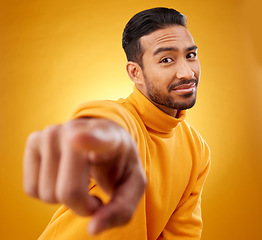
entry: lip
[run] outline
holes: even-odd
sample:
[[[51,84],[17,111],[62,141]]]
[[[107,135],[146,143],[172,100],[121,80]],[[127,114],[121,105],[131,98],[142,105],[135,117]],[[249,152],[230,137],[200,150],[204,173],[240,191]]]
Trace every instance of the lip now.
[[[173,89],[173,91],[177,91],[175,92],[186,94],[194,92],[196,89],[196,83],[193,82],[188,84],[183,84],[178,86]]]

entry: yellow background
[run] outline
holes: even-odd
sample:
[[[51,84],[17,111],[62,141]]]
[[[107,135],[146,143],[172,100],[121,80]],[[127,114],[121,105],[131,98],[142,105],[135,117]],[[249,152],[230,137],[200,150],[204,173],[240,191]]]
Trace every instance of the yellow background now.
[[[1,213],[0,232],[1,239],[36,239],[43,230],[57,206],[49,205],[27,197],[22,191],[22,157],[26,137],[32,131],[43,128],[48,125],[66,121],[75,107],[84,101],[95,99],[114,99],[127,96],[132,89],[132,85],[125,72],[126,59],[121,47],[121,35],[126,22],[137,12],[144,9],[159,6],[173,7],[188,16],[188,26],[199,48],[199,56],[202,66],[202,75],[197,104],[193,109],[188,111],[188,120],[202,135],[210,145],[212,152],[212,169],[206,183],[202,201],[204,223],[203,240],[250,240],[262,239],[262,173],[262,137],[262,68],[261,7],[258,0],[183,1],[167,0],[125,0],[120,1],[112,0],[89,1],[85,0],[63,1],[40,0],[6,1],[0,0],[0,151],[1,155],[0,182],[1,197],[0,202]]]

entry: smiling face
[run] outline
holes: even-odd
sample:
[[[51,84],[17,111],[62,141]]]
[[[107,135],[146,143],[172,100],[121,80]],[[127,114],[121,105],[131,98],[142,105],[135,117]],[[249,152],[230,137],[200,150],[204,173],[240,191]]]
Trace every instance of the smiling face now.
[[[197,88],[200,75],[200,65],[197,56],[197,48],[194,43],[193,38],[185,27],[178,25],[174,25],[155,31],[148,35],[141,37],[140,41],[141,47],[144,53],[142,60],[143,65],[142,68],[136,67],[139,70],[135,80],[131,78],[135,83],[137,87],[149,100],[163,111],[172,116],[176,116],[177,110],[181,110],[190,108],[195,104]]]

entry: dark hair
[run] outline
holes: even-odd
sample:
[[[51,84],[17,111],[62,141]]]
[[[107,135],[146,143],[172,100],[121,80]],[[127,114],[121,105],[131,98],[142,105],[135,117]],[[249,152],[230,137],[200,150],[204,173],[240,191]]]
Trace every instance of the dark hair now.
[[[141,37],[149,34],[157,30],[162,29],[168,26],[173,25],[181,25],[186,27],[186,17],[182,14],[176,10],[167,8],[160,7],[158,8],[154,8],[145,10],[138,13],[132,17],[126,25],[123,33],[122,42],[122,46],[126,54],[128,62],[129,61],[137,62],[143,68],[142,63],[143,49],[141,48],[140,39]]]

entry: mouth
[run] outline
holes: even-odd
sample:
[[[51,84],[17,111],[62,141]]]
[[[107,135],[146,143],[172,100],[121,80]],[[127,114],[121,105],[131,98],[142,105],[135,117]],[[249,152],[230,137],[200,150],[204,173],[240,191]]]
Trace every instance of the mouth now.
[[[194,92],[195,90],[196,92],[196,83],[194,82],[193,82],[186,84],[182,84],[172,89],[172,91],[174,91],[181,94],[189,94]]]

